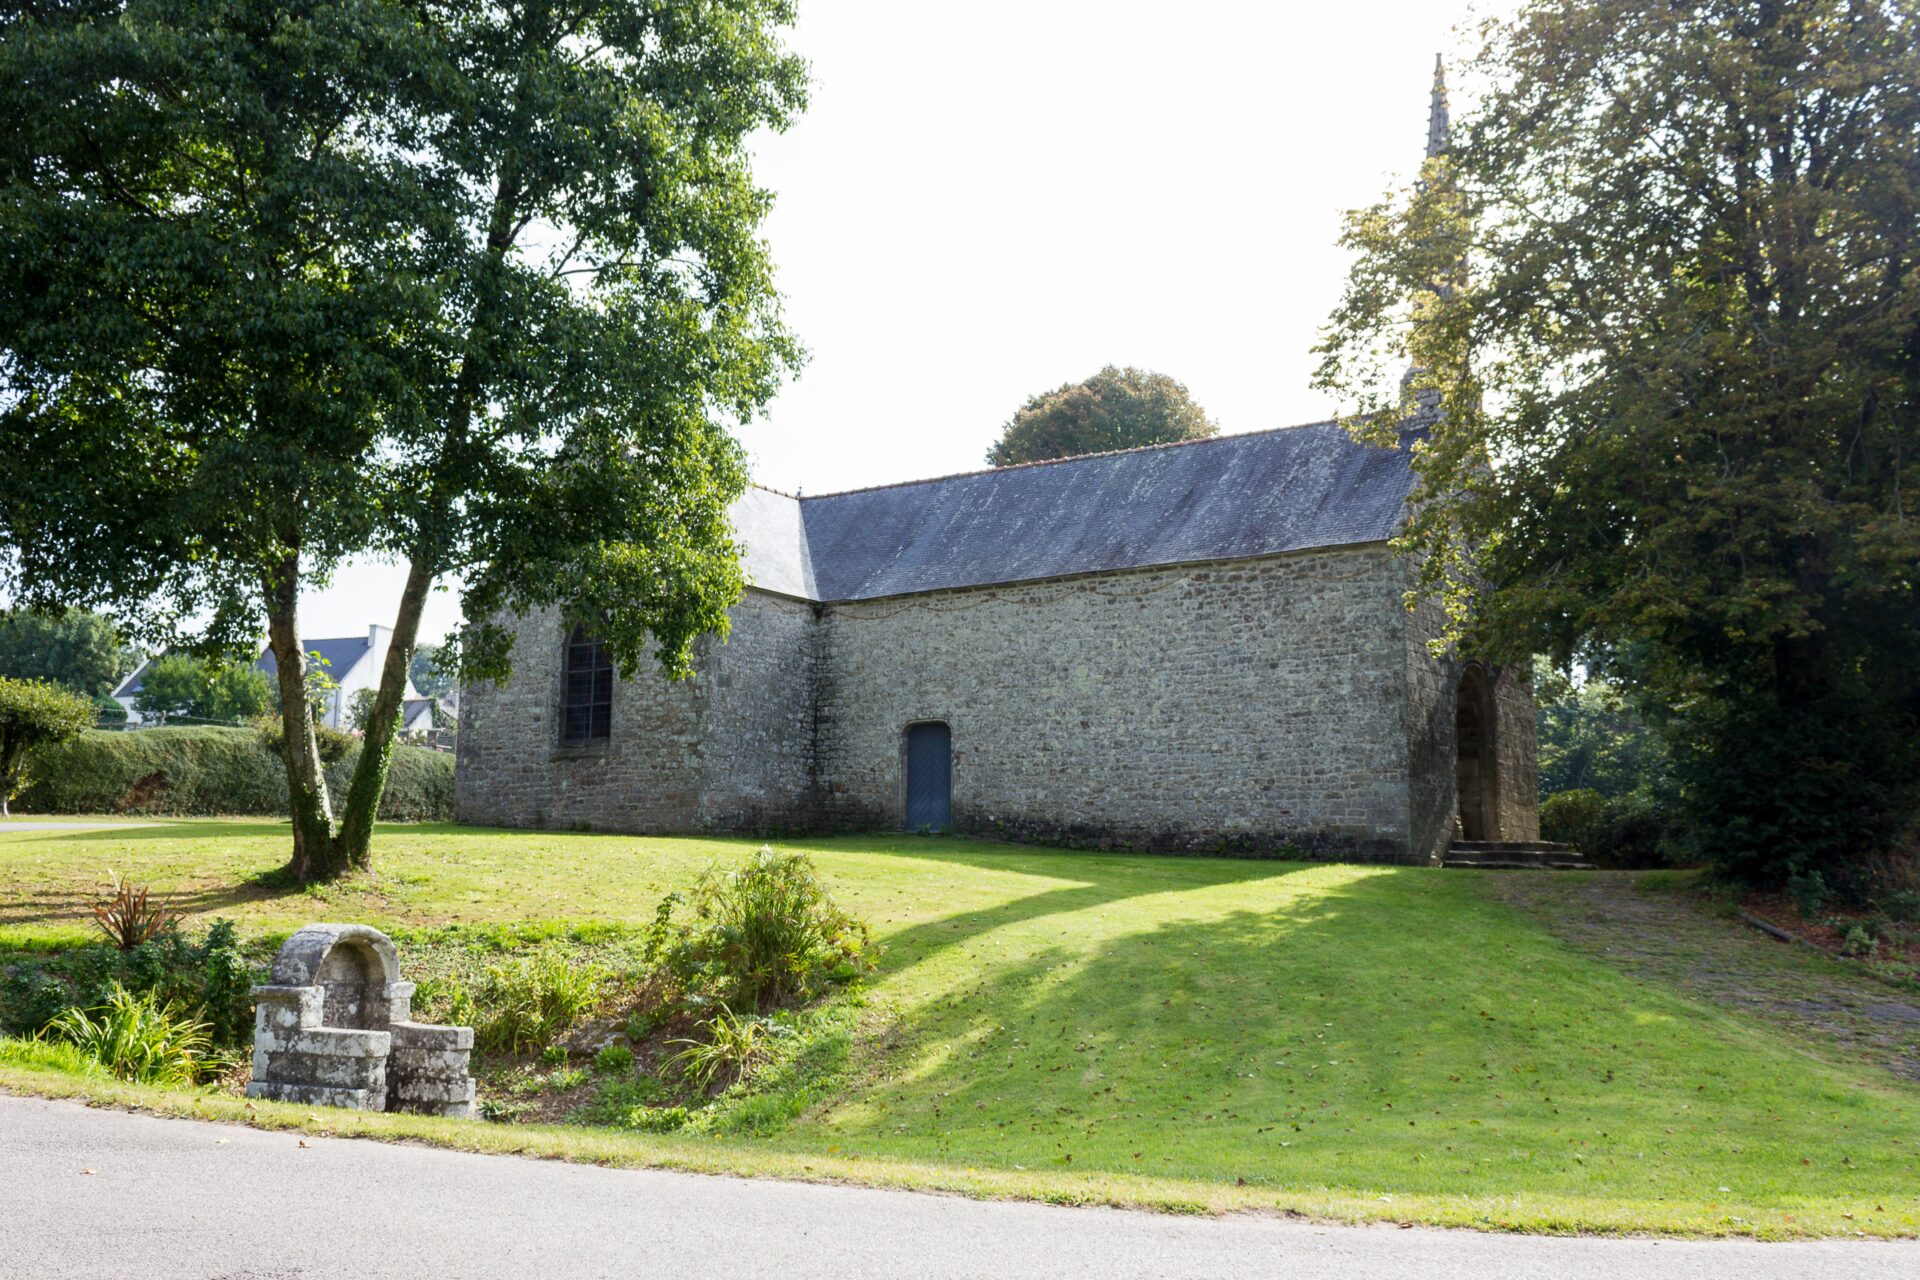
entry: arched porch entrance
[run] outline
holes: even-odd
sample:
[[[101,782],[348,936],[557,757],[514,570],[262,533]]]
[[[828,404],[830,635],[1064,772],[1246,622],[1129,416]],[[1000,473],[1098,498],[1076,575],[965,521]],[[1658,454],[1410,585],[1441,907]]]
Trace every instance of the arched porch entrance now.
[[[1491,683],[1483,666],[1470,663],[1462,673],[1456,697],[1456,777],[1459,825],[1464,841],[1496,841],[1501,839],[1497,801],[1494,704]]]

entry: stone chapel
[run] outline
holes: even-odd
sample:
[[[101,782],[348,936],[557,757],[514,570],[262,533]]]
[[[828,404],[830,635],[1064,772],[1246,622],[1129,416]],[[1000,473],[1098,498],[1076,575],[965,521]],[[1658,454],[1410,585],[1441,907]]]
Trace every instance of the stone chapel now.
[[[1435,862],[1452,842],[1537,840],[1534,711],[1527,671],[1429,653],[1437,611],[1404,607],[1414,567],[1388,548],[1407,516],[1417,418],[1393,448],[1356,443],[1338,424],[1320,423],[799,498],[751,488],[733,510],[750,586],[732,613],[730,640],[699,643],[695,678],[673,684],[651,671],[621,682],[591,636],[550,614],[516,619],[512,678],[463,690],[456,776],[456,816],[470,824],[641,832],[776,833],[926,829],[1083,846]],[[1445,142],[1444,90],[1436,83],[1428,148]]]

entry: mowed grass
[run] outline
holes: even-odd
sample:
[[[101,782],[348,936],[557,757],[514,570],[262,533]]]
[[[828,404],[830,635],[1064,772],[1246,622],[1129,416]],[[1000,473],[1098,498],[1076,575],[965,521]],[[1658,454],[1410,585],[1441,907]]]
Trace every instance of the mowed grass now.
[[[887,949],[868,991],[848,1066],[829,1100],[767,1137],[694,1138],[357,1117],[350,1131],[407,1133],[470,1147],[1173,1208],[1275,1208],[1329,1216],[1552,1230],[1642,1230],[1763,1235],[1920,1233],[1920,1088],[1871,1066],[1810,1054],[1759,1023],[1623,974],[1556,941],[1532,919],[1494,900],[1484,875],[1415,869],[1064,853],[905,835],[784,842],[812,853],[840,900],[872,923]],[[662,895],[757,842],[392,827],[379,837],[377,877],[302,893],[261,879],[286,857],[283,824],[168,821],[139,829],[0,834],[0,942],[35,946],[78,936],[111,868],[203,916],[229,915],[248,933],[283,932],[317,919],[351,919],[389,927],[568,920],[645,925]],[[0,1068],[0,1081],[40,1088],[22,1069]]]

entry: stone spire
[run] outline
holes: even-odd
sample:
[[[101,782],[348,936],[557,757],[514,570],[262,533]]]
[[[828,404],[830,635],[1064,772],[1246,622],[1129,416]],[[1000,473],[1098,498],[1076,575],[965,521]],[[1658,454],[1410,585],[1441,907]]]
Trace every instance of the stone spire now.
[[[1426,152],[1428,158],[1436,157],[1445,151],[1449,140],[1450,122],[1443,55],[1437,54],[1431,96],[1429,124]]]
[[[1429,160],[1446,152],[1449,143],[1450,121],[1443,54],[1437,54],[1431,92],[1428,135],[1425,155]],[[1416,408],[1408,423],[1416,427],[1430,426],[1440,411],[1441,397],[1439,390],[1429,387],[1415,393]],[[1411,386],[1423,371],[1416,367],[1409,367],[1402,377],[1403,392]],[[1450,284],[1442,282],[1435,287],[1442,296],[1449,296],[1452,291]],[[1425,187],[1424,177],[1418,185]]]

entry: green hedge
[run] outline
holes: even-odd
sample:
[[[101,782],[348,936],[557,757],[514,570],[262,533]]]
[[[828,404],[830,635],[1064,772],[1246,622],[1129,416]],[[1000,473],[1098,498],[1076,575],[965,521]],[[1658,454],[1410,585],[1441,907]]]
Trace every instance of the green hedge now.
[[[1574,789],[1550,795],[1541,803],[1539,811],[1542,839],[1571,844],[1595,864],[1609,868],[1660,868],[1679,864],[1676,829],[1667,807],[1652,795],[1638,791],[1610,798],[1593,789]]]
[[[286,816],[289,807],[284,766],[254,729],[208,727],[163,727],[122,732],[90,731],[71,741],[41,748],[29,756],[26,787],[16,800],[15,811],[45,813],[118,813],[178,816],[237,815]],[[387,821],[447,821],[452,817],[453,755],[410,747],[396,747],[379,816]],[[328,784],[337,800],[345,794],[357,753],[327,767]]]

